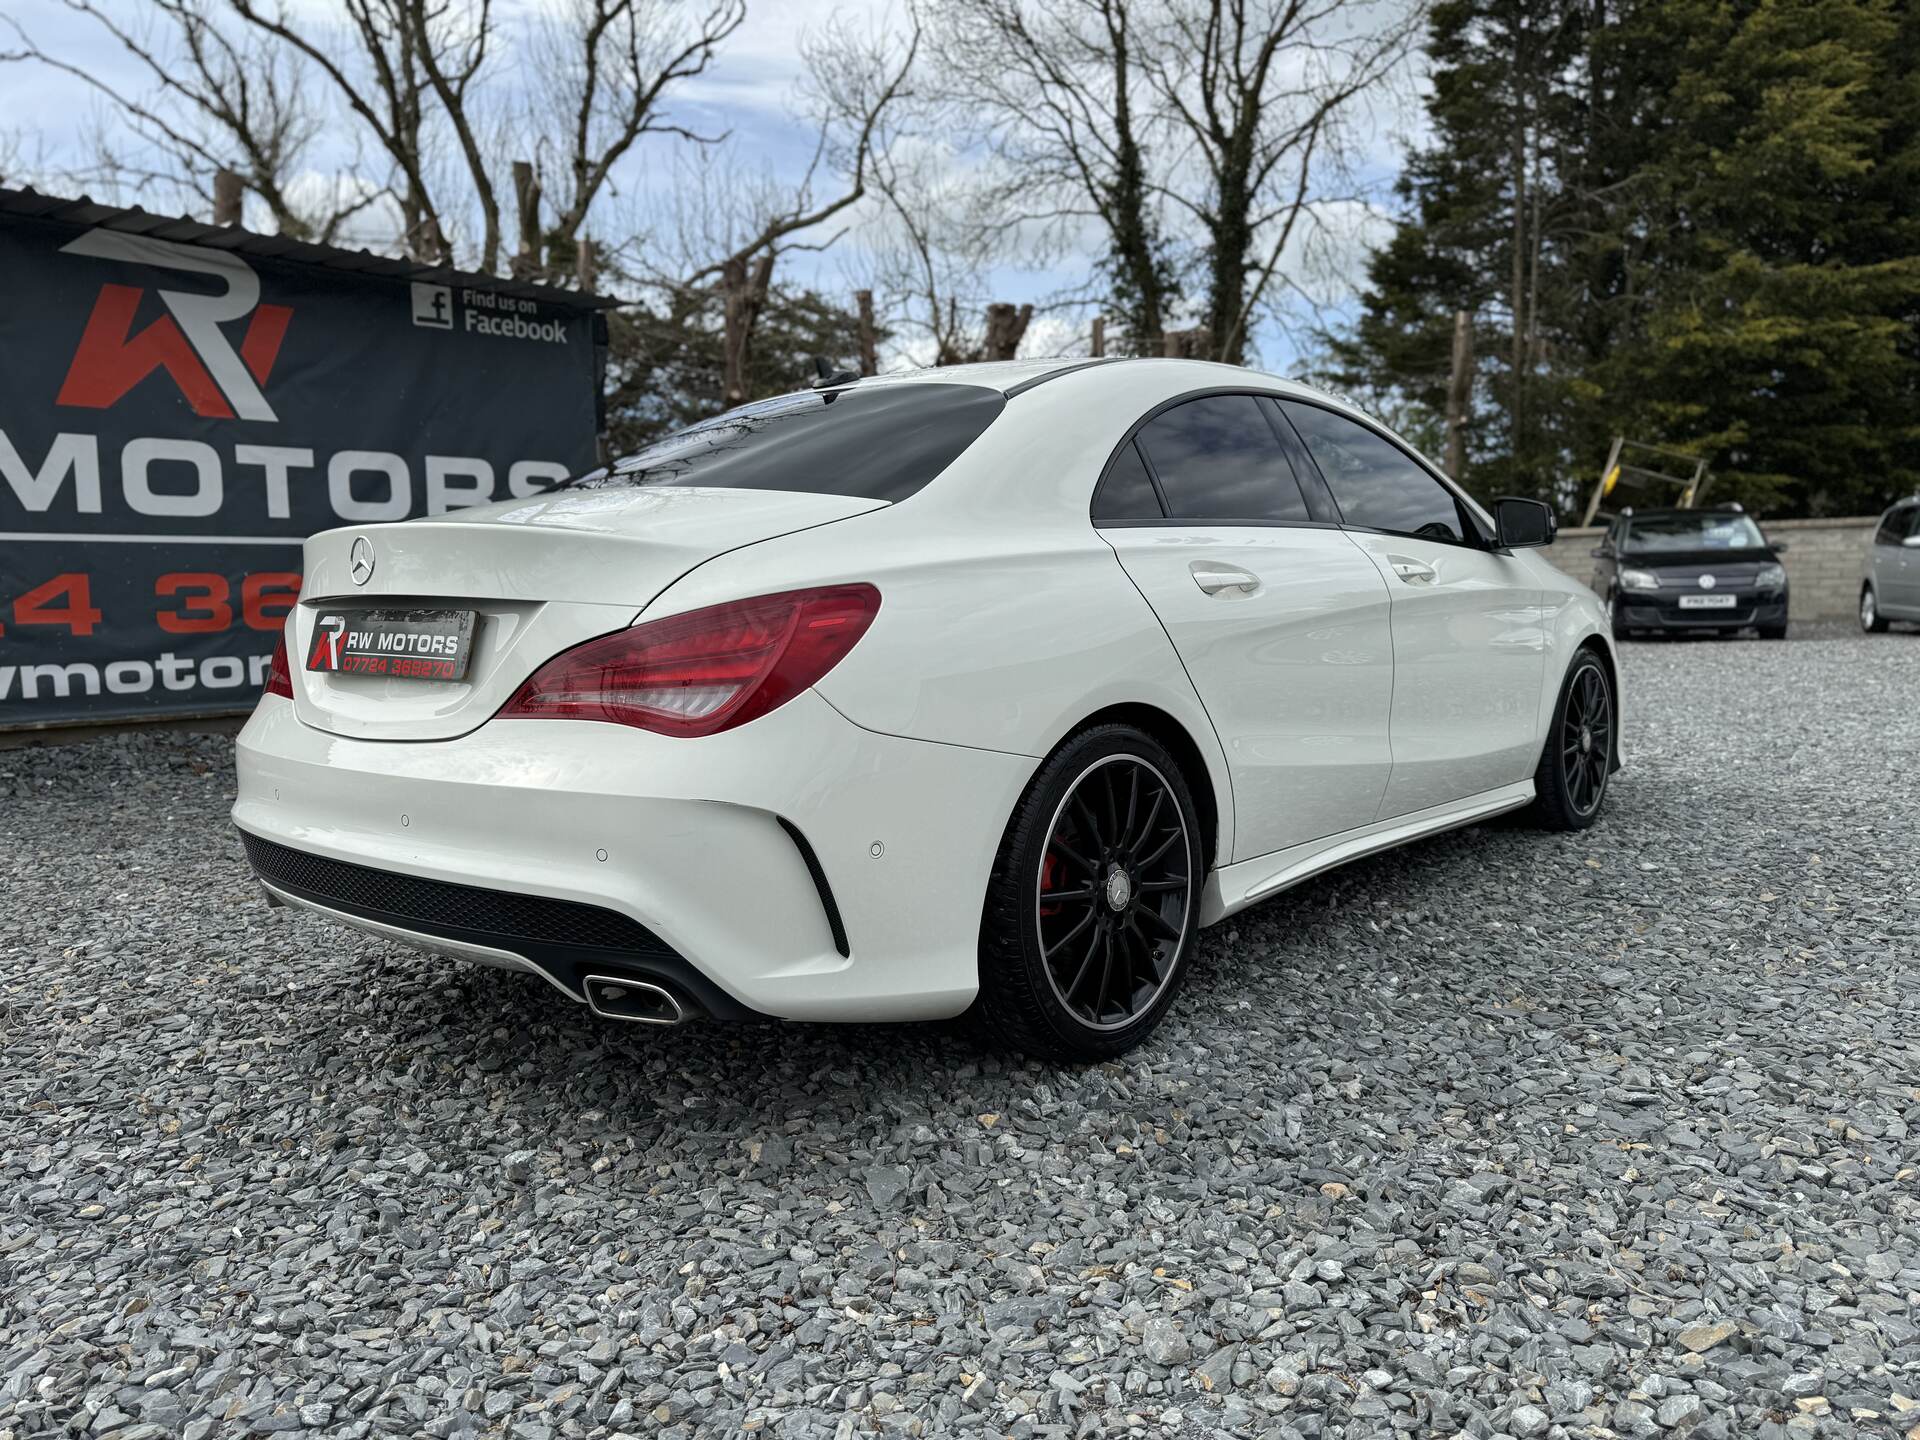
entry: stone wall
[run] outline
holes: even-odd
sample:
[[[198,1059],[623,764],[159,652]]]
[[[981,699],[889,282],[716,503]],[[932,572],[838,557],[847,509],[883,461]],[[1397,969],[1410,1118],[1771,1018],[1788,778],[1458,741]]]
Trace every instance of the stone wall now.
[[[1808,519],[1762,522],[1768,539],[1788,544],[1782,560],[1789,574],[1790,616],[1796,620],[1849,618],[1855,615],[1869,540],[1877,517]],[[1584,583],[1592,584],[1596,563],[1589,554],[1599,543],[1605,529],[1597,528],[1563,528],[1546,555],[1559,569]]]

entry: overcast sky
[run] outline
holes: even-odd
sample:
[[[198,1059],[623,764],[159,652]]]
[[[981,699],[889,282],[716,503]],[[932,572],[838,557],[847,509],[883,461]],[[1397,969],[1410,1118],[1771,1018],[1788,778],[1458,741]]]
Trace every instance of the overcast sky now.
[[[725,170],[747,181],[758,176],[790,181],[804,169],[813,151],[813,134],[795,115],[802,40],[837,13],[867,23],[894,15],[894,0],[749,0],[749,19],[728,41],[712,69],[677,92],[673,117],[696,128],[730,135]],[[77,189],[70,177],[87,166],[97,130],[117,128],[113,111],[79,79],[31,64],[0,65],[0,160],[12,181],[23,173],[48,188]],[[1366,199],[1333,215],[1332,241],[1311,268],[1302,256],[1284,266],[1334,316],[1349,310],[1367,247],[1383,238],[1383,215],[1408,134],[1419,120],[1410,74],[1401,94],[1379,96],[1364,124],[1359,179]],[[4,0],[0,13],[17,20],[42,47],[118,86],[143,94],[151,90],[144,74],[96,24],[58,0]],[[627,223],[645,228],[684,168],[687,146],[664,135],[646,140],[617,173],[621,194],[614,203]],[[858,227],[821,254],[793,253],[782,261],[783,273],[835,294],[858,286],[867,266]],[[1085,278],[1093,255],[1070,255],[1046,270],[1007,264],[990,276],[988,299],[1045,301]],[[1039,354],[1085,346],[1086,314],[1037,321],[1025,348]],[[1297,361],[1296,336],[1269,322],[1254,333],[1262,364],[1285,371]],[[313,158],[318,169],[339,169],[351,159],[339,144],[323,142]],[[138,20],[142,0],[99,0],[119,17]],[[332,13],[325,0],[295,0],[295,13],[319,18]],[[378,226],[355,236],[355,243],[380,244]],[[509,13],[542,0],[496,0]],[[13,36],[0,28],[0,52],[12,47]]]

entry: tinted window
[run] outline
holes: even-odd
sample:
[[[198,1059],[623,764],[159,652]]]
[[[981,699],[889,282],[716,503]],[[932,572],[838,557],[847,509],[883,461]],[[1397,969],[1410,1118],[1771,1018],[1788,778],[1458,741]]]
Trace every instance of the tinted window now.
[[[1118,454],[1095,496],[1092,512],[1095,523],[1163,518],[1163,511],[1145,466],[1135,446],[1130,443]]]
[[[1252,396],[1232,395],[1194,399],[1161,413],[1142,428],[1137,440],[1153,467],[1173,518],[1264,522],[1303,521],[1311,518],[1297,480],[1271,427]]]
[[[913,383],[799,393],[751,403],[681,431],[597,471],[563,483],[562,488],[641,486],[721,487],[808,492],[897,501],[914,494],[953,462],[998,417],[1006,402],[999,392],[969,385]]]
[[[1455,541],[1465,539],[1459,506],[1450,492],[1399,448],[1363,426],[1314,406],[1283,400],[1279,402],[1301,436],[1348,524],[1400,534]]]
[[[1761,549],[1766,543],[1758,528],[1748,516],[1736,512],[1698,511],[1664,515],[1636,516],[1629,520],[1623,538],[1623,552],[1639,555],[1707,550]]]
[[[1910,523],[1920,516],[1920,508],[1901,506],[1890,511],[1884,518],[1875,535],[1875,543],[1887,545],[1900,545],[1909,531]]]

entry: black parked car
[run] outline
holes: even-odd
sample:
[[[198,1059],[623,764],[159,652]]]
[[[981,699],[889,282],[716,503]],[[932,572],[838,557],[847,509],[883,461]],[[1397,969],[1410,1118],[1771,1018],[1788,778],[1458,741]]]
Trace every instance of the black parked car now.
[[[1726,633],[1752,627],[1765,638],[1784,639],[1788,625],[1788,581],[1779,557],[1787,545],[1769,543],[1754,520],[1735,506],[1704,509],[1627,509],[1613,520],[1601,544],[1591,552],[1598,562],[1591,586],[1606,604],[1616,638],[1644,631],[1662,633]]]

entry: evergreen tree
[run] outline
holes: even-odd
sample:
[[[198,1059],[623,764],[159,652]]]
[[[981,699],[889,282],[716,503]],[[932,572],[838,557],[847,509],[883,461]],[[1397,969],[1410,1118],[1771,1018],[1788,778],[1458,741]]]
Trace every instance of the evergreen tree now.
[[[1472,313],[1480,361],[1463,477],[1479,494],[1535,493],[1573,511],[1587,494],[1613,434],[1682,448],[1709,460],[1716,499],[1739,499],[1774,514],[1870,512],[1920,479],[1920,331],[1920,211],[1913,205],[1920,84],[1903,61],[1920,43],[1913,7],[1884,0],[1595,0],[1567,7],[1447,0],[1432,13],[1432,140],[1410,157],[1400,190],[1407,213],[1372,264],[1361,318],[1334,346],[1346,384],[1388,386],[1436,426],[1444,415],[1454,310]]]

